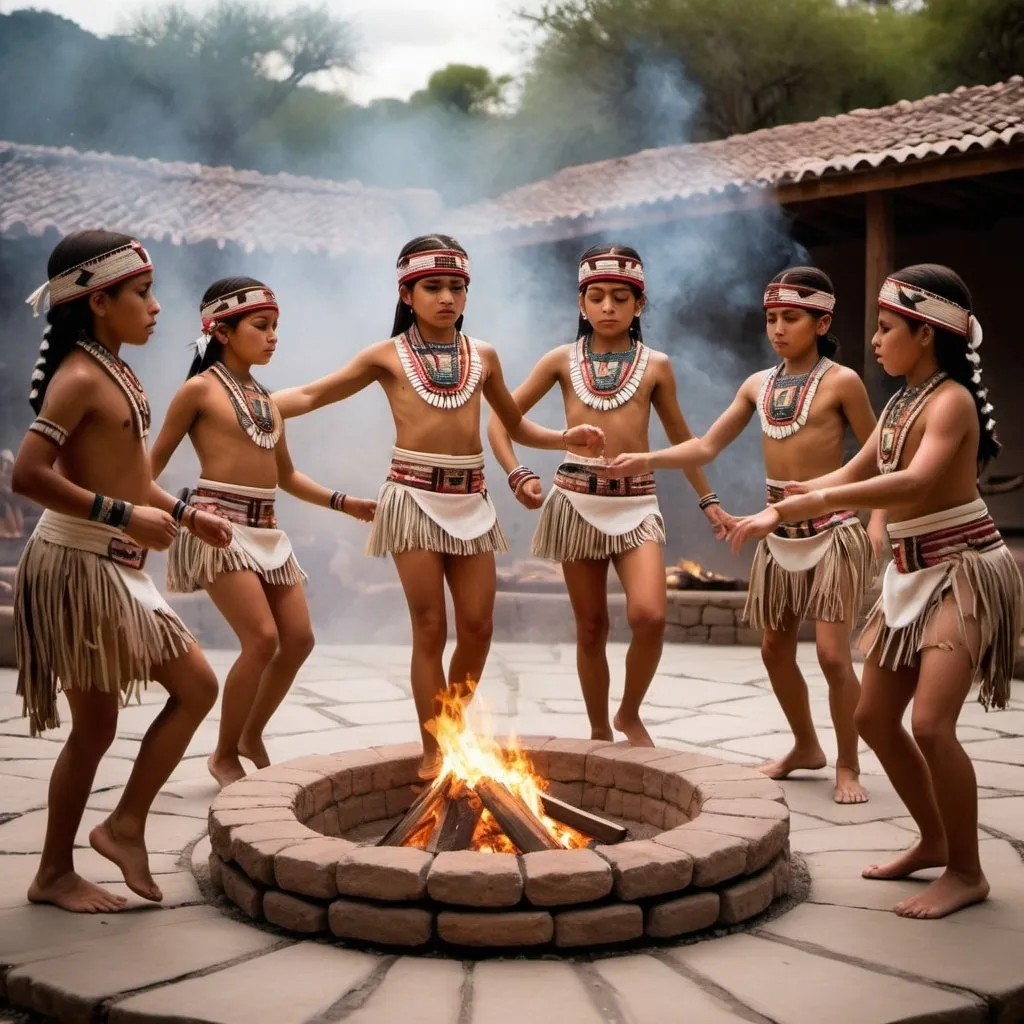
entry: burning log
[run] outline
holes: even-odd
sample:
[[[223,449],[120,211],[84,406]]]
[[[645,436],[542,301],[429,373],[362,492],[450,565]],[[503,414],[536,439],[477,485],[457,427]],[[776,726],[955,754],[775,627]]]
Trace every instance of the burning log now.
[[[740,579],[731,578],[704,568],[699,563],[686,559],[682,559],[675,565],[666,567],[666,584],[668,589],[691,590],[725,590],[734,591],[747,589],[747,583]]]
[[[461,793],[449,795],[441,809],[440,814],[425,848],[429,852],[435,853],[464,850],[470,847],[478,821],[483,811],[483,807],[479,799],[464,789]]]
[[[526,853],[560,849],[559,844],[521,799],[501,783],[488,777],[477,782],[474,788],[484,806],[498,823],[508,837],[522,853]]]
[[[377,846],[400,846],[416,833],[426,818],[430,815],[440,816],[442,806],[448,797],[453,781],[450,776],[446,777],[435,785],[428,785],[402,817],[378,842]]]
[[[567,826],[592,837],[602,843],[611,844],[620,842],[626,838],[628,832],[626,828],[560,800],[546,793],[541,793],[541,800],[545,813],[551,818]]]

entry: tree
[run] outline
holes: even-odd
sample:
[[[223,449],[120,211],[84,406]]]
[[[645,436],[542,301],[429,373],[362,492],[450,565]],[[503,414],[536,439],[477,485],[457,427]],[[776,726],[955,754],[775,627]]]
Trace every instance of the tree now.
[[[1024,72],[1024,0],[929,0],[921,14],[927,30],[927,42],[943,88],[951,88],[961,84],[991,84]]]
[[[430,75],[426,89],[413,93],[408,103],[413,107],[436,106],[468,115],[493,114],[501,110],[506,89],[512,80],[510,75],[494,77],[486,67],[461,64],[450,64]]]

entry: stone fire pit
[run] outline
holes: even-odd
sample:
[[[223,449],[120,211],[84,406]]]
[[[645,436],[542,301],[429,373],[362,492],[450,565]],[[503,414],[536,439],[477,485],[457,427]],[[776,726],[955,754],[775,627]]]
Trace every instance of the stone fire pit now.
[[[630,826],[630,837],[621,844],[520,855],[467,851],[432,854],[418,848],[371,845],[412,802],[422,786],[416,779],[420,745],[384,746],[326,756],[309,756],[260,771],[222,790],[209,811],[212,882],[246,915],[304,935],[332,934],[339,939],[387,947],[558,951],[673,938],[716,926],[733,925],[759,914],[789,891],[789,812],[780,786],[753,770],[704,756],[665,749],[641,749],[593,741],[532,737],[520,741],[552,795]]]

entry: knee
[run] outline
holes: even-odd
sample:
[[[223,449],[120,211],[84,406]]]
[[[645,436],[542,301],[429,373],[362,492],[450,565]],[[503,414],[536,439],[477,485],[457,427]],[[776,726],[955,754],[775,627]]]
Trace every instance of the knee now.
[[[261,625],[242,639],[242,646],[243,652],[265,663],[270,661],[278,651],[280,644],[279,633],[271,620],[270,622]]]
[[[883,732],[887,724],[879,714],[868,704],[862,700],[857,703],[854,713],[854,726],[859,736],[865,740],[870,746],[874,746],[874,739]]]
[[[795,662],[795,646],[786,639],[775,633],[766,631],[762,639],[761,652],[763,662],[767,669],[773,670]]]
[[[213,670],[208,664],[204,664],[202,668],[196,672],[189,686],[182,695],[182,701],[193,716],[200,720],[206,717],[216,702],[219,687],[217,679]]]
[[[457,638],[460,642],[481,645],[490,644],[493,632],[493,620],[491,615],[485,616],[473,616],[457,621],[456,626]]]
[[[117,720],[116,707],[113,713],[85,724],[73,724],[69,735],[68,742],[84,755],[98,761],[111,746],[116,736]]]
[[[665,628],[665,616],[664,609],[656,607],[641,607],[627,610],[627,619],[631,632],[634,637],[656,642],[663,637]]]
[[[845,650],[833,643],[818,640],[816,647],[817,659],[820,667],[827,681],[840,680],[852,669],[852,661],[849,650]]]
[[[604,647],[608,638],[610,627],[609,618],[604,612],[591,615],[578,616],[576,621],[577,631],[577,641],[579,645],[586,648],[597,647]]]
[[[916,743],[925,755],[955,740],[955,720],[941,717],[927,711],[918,711],[915,707],[911,717],[911,730]]]
[[[432,611],[412,614],[412,628],[414,644],[420,649],[430,653],[440,654],[443,650],[447,639],[447,622],[444,614]]]
[[[280,637],[280,645],[279,652],[295,663],[300,664],[306,660],[312,652],[315,645],[315,638],[311,628],[307,626],[301,629],[290,631]]]

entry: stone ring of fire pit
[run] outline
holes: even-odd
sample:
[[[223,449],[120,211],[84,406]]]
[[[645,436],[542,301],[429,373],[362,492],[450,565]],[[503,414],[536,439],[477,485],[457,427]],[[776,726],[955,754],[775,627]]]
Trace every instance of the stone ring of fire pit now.
[[[519,855],[470,851],[431,853],[418,848],[369,845],[411,805],[423,784],[416,779],[421,747],[411,744],[305,757],[259,771],[224,789],[210,809],[211,875],[214,884],[249,917],[309,936],[324,934],[384,947],[568,950],[647,940],[669,939],[716,926],[733,925],[757,915],[789,891],[789,814],[781,787],[754,770],[700,755],[665,749],[643,749],[595,741],[532,737],[519,740],[551,794],[585,809],[638,824],[637,831],[652,838]]]

